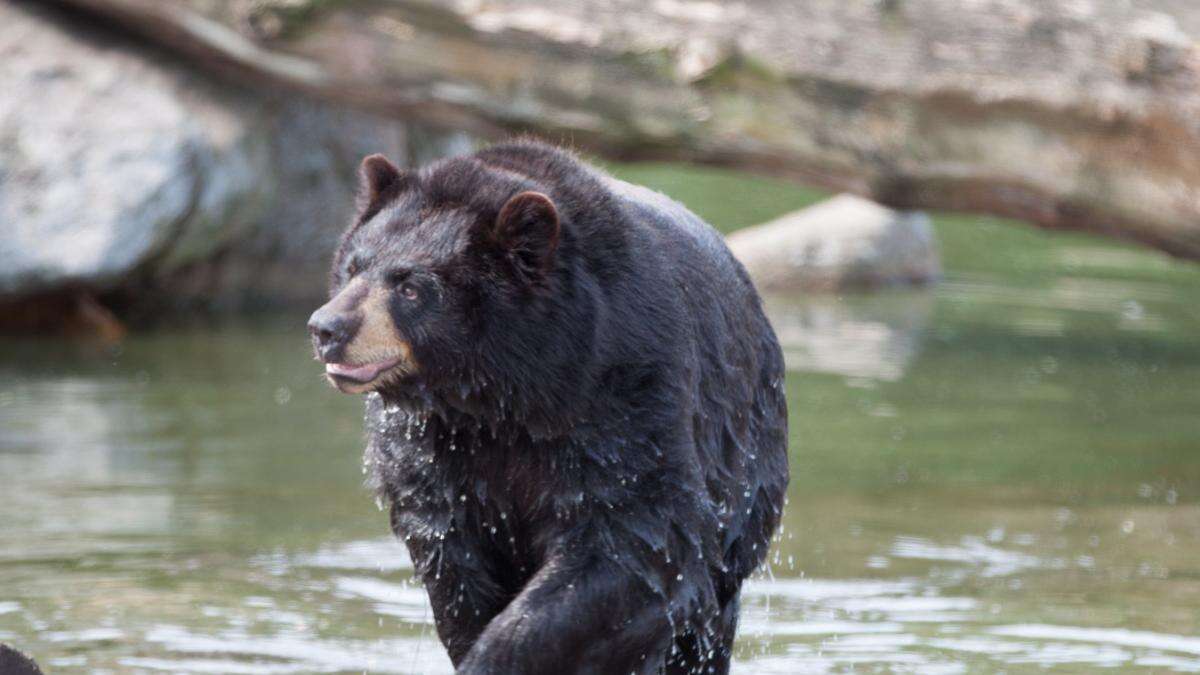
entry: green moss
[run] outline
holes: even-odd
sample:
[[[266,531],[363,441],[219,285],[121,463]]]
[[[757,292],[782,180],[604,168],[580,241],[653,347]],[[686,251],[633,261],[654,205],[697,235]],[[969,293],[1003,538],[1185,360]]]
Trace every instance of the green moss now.
[[[785,81],[785,77],[765,63],[752,58],[740,52],[733,52],[710,69],[697,81],[698,85],[716,90],[762,86],[777,87]]]
[[[250,13],[250,22],[260,24],[270,37],[287,38],[294,37],[307,28],[317,16],[336,8],[353,4],[364,4],[374,0],[259,0]]]
[[[674,78],[675,57],[670,49],[652,49],[648,50],[623,53],[614,58],[616,62],[637,72],[655,79],[670,80]]]

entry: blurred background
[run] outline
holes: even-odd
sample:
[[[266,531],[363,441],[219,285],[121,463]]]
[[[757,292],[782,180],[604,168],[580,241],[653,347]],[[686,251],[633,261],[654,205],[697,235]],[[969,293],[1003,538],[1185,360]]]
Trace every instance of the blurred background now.
[[[330,251],[350,217],[357,161],[375,151],[412,166],[519,133],[571,146],[618,177],[670,194],[721,230],[758,283],[787,356],[793,475],[785,521],[769,565],[747,588],[735,673],[1200,672],[1200,6],[1192,0],[561,0],[0,0],[0,640],[31,653],[50,673],[431,673],[451,671],[409,561],[361,483],[361,402],[327,388],[311,356],[303,322],[324,296]]]

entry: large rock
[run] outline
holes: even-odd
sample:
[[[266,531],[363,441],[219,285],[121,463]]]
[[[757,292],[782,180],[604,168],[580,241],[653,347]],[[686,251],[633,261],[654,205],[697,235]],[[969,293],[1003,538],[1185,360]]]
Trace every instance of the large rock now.
[[[209,255],[247,226],[270,193],[259,179],[268,165],[268,147],[253,123],[261,118],[253,101],[218,89],[182,69],[125,49],[119,40],[79,26],[63,28],[60,15],[6,2],[0,8],[0,161],[0,296],[16,296],[75,286],[104,289],[165,256],[180,264]]]
[[[49,330],[92,333],[112,322],[95,296],[110,297],[148,309],[196,302],[224,307],[313,301],[324,295],[328,258],[351,213],[358,161],[367,154],[385,152],[401,163],[423,160],[463,145],[462,134],[424,133],[413,143],[411,127],[397,120],[302,96],[266,83],[236,83],[188,68],[172,56],[69,13],[26,4],[0,3],[0,232],[0,330]]]
[[[938,279],[941,272],[940,260],[933,231],[926,215],[919,212],[897,212],[861,198],[849,195],[840,195],[829,200],[770,222],[733,233],[728,238],[729,247],[745,266],[761,290],[831,290],[899,284],[924,284]]]

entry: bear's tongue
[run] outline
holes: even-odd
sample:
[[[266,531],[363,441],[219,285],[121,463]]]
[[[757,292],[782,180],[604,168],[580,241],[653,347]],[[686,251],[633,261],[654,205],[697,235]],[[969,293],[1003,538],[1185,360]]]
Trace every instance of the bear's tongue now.
[[[398,359],[388,361],[371,363],[353,366],[339,363],[326,363],[326,370],[328,374],[355,380],[359,382],[367,382],[375,378],[379,373],[396,364]]]

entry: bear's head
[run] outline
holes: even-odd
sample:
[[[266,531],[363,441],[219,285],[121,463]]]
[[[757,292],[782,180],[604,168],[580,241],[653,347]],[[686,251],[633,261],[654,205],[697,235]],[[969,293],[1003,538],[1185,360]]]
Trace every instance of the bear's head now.
[[[489,361],[486,322],[498,321],[492,305],[519,306],[548,293],[560,243],[560,214],[551,198],[528,178],[485,165],[473,158],[448,159],[420,172],[402,171],[379,154],[362,161],[358,216],[343,236],[335,256],[331,276],[331,299],[313,314],[308,325],[317,358],[324,363],[327,379],[340,391],[350,393],[380,392],[398,397],[424,392],[468,387],[481,377],[477,365]]]

